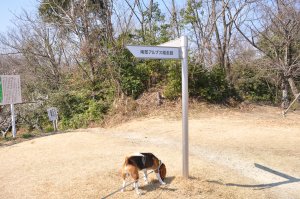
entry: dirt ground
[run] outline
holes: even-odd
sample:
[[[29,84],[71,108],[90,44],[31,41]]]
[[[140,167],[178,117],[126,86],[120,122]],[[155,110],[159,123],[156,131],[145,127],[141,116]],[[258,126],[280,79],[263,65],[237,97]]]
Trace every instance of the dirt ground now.
[[[138,197],[130,186],[123,193],[119,192],[108,198],[171,198],[203,198],[214,199],[218,198],[233,199],[260,199],[264,198],[277,199],[300,199],[300,112],[289,113],[285,119],[282,116],[279,108],[265,106],[256,106],[250,109],[210,109],[200,108],[194,111],[192,106],[189,122],[190,153],[189,162],[190,179],[182,179],[181,174],[182,165],[181,154],[181,118],[176,114],[163,114],[159,116],[150,116],[138,118],[109,128],[98,128],[84,129],[33,139],[9,146],[1,146],[0,151],[0,198],[6,199],[17,198],[73,198],[101,198],[120,188],[122,183],[119,173],[125,155],[134,152],[152,152],[166,164],[167,170],[166,185],[160,186],[154,174],[150,174],[151,183],[147,186],[140,180],[140,187],[143,194]]]

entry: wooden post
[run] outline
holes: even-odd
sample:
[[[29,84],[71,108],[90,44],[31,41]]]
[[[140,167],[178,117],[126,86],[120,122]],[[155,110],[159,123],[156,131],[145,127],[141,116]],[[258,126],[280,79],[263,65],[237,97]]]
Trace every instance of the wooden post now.
[[[299,93],[288,107],[287,109],[283,111],[283,117],[285,117],[287,113],[294,103],[298,101],[299,98],[300,100],[299,96],[300,98],[300,93]]]

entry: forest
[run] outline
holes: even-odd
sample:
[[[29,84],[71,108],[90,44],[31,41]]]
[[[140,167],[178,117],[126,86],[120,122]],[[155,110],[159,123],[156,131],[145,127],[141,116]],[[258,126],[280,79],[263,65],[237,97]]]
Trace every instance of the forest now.
[[[188,37],[189,46],[188,55],[189,98],[195,101],[204,101],[208,103],[230,105],[245,101],[253,103],[262,103],[285,108],[299,95],[300,83],[300,0],[187,0],[183,1],[173,0],[39,0],[37,13],[30,13],[24,10],[15,20],[13,26],[6,32],[0,33],[0,75],[20,75],[21,79],[23,104],[16,104],[17,126],[32,131],[52,131],[52,125],[48,122],[47,107],[57,107],[59,114],[59,125],[61,129],[73,129],[85,127],[92,123],[100,124],[106,115],[113,112],[117,104],[125,100],[137,100],[145,93],[152,91],[158,92],[165,100],[176,101],[181,98],[181,63],[177,60],[157,60],[137,59],[126,49],[126,45],[158,45],[177,38],[184,35]],[[0,126],[3,133],[11,126],[9,106],[1,106]]]

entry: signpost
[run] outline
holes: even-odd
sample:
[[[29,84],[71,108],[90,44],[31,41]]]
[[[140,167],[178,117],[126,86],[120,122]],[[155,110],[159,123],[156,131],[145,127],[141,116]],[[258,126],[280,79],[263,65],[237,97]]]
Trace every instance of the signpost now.
[[[181,59],[182,69],[182,174],[184,178],[188,178],[189,172],[189,159],[188,154],[189,154],[188,131],[188,40],[186,36],[183,36],[179,38],[165,43],[158,46],[130,46],[132,45],[127,46],[128,49],[135,57],[143,59]]]
[[[10,104],[11,109],[12,121],[12,132],[14,139],[16,136],[15,118],[14,109],[14,104],[18,103],[22,103],[21,93],[21,89],[20,76],[18,75],[0,75],[0,105],[5,105]]]
[[[54,131],[56,132],[58,128],[57,122],[58,118],[58,113],[57,108],[53,107],[49,108],[48,107],[47,111],[49,119],[49,120],[53,122]]]

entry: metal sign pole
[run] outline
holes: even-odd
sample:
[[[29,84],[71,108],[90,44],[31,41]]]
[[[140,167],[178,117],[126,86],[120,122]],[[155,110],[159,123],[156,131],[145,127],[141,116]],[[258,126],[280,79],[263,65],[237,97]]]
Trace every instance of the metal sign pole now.
[[[188,140],[189,142],[188,135],[188,50],[187,52],[188,44],[188,40],[186,36],[182,36],[181,39],[182,59],[182,155],[183,161],[182,174],[184,178],[188,178],[189,174],[189,145]]]
[[[14,105],[15,104],[10,104],[11,110],[12,124],[12,133],[14,139],[16,136],[16,131],[15,120]]]

